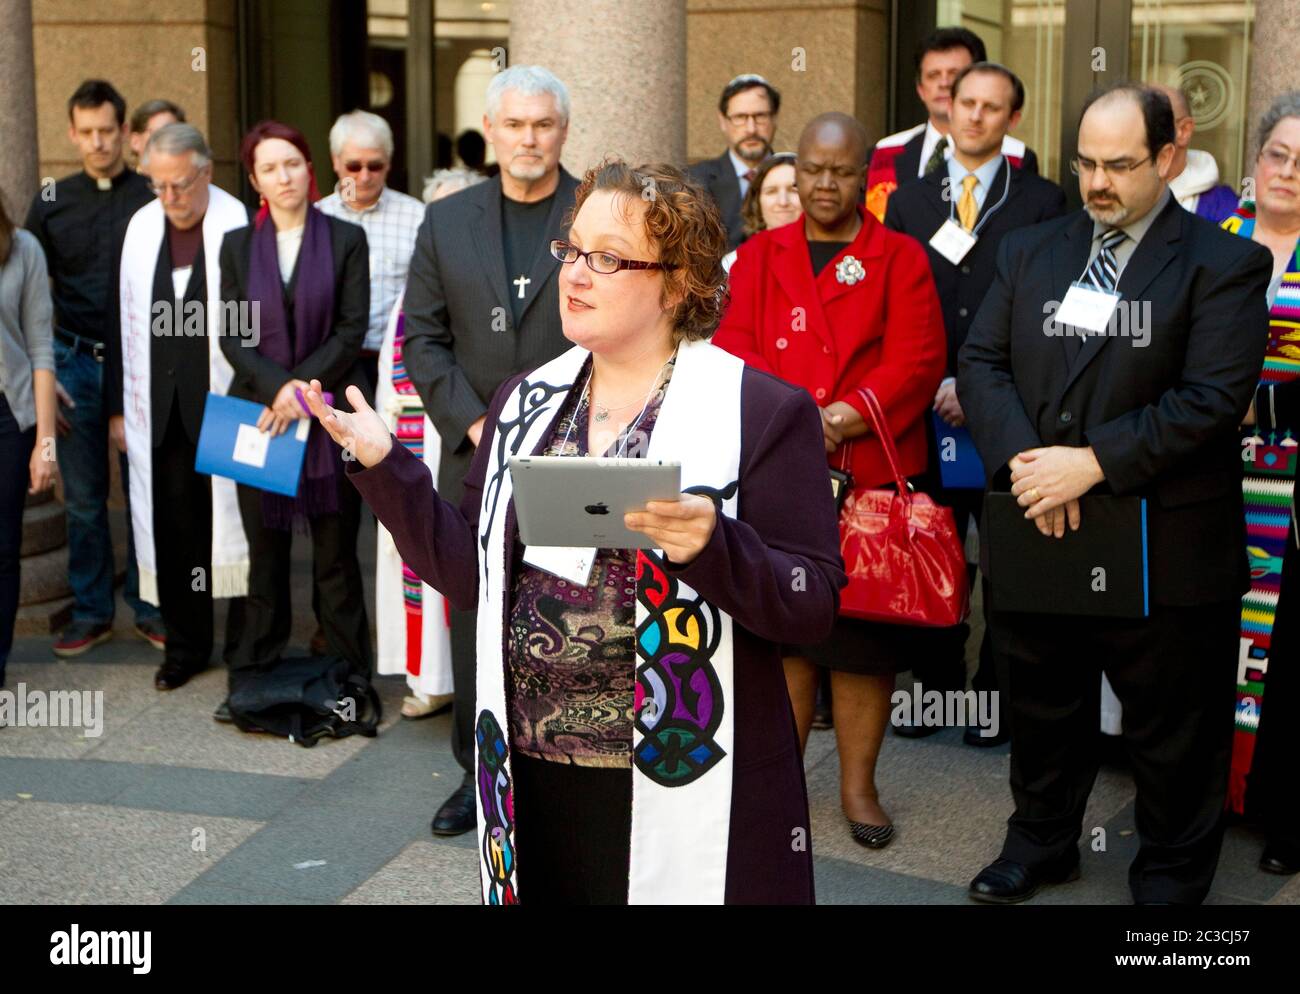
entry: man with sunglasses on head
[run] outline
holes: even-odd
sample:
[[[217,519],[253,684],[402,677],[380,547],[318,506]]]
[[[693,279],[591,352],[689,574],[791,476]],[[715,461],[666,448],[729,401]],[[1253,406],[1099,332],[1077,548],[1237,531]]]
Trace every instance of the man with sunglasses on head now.
[[[780,105],[780,93],[766,79],[756,74],[743,74],[734,78],[724,88],[718,104],[718,123],[729,147],[719,157],[694,164],[686,170],[689,176],[708,190],[718,207],[728,238],[728,251],[734,250],[745,238],[741,210],[745,196],[760,164],[771,153]]]
[[[373,391],[376,385],[379,350],[392,309],[402,294],[425,206],[420,200],[386,186],[395,142],[389,125],[381,116],[359,110],[339,116],[330,131],[329,140],[333,169],[339,179],[334,192],[316,204],[323,213],[358,225],[365,229],[370,256],[370,317],[360,359]]]
[[[570,117],[570,99],[566,85],[543,67],[518,65],[496,74],[487,88],[483,129],[501,171],[490,179],[430,204],[418,234],[404,301],[403,363],[442,442],[436,490],[445,501],[460,502],[464,480],[481,437],[490,401],[500,384],[518,373],[537,368],[571,347],[562,331],[557,275],[561,264],[551,252],[550,241],[568,236],[563,220],[573,205],[578,181],[559,165]],[[465,775],[461,784],[434,815],[432,834],[452,837],[472,830],[476,825],[473,775],[475,711],[476,610],[451,610],[451,645],[454,688],[452,750]]]

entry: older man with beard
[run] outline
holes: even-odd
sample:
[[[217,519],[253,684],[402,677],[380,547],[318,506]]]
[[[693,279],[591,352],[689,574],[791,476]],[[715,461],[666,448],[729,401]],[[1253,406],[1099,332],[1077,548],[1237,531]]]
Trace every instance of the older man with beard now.
[[[520,65],[496,74],[488,88],[483,128],[501,169],[492,179],[430,205],[417,236],[404,299],[405,329],[403,352],[406,369],[443,443],[437,489],[442,498],[458,504],[464,479],[481,436],[490,399],[503,381],[554,358],[569,346],[562,332],[556,275],[560,265],[549,250],[550,240],[565,237],[564,217],[573,204],[577,181],[559,165],[568,127],[571,101],[563,83],[543,67]],[[474,753],[476,610],[451,611],[454,691],[452,749],[465,774],[462,783],[437,813],[431,826],[434,835],[460,835],[476,826],[472,770]]]

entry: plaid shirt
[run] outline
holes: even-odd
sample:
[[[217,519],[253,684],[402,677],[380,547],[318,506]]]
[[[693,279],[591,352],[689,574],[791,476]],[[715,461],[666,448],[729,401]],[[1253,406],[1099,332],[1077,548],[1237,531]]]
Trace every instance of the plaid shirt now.
[[[425,205],[413,197],[385,187],[374,207],[360,211],[354,210],[345,203],[337,191],[318,202],[317,206],[323,213],[361,226],[366,232],[369,251],[371,287],[369,323],[362,349],[376,351],[380,349],[388,321],[394,306],[402,296],[418,230],[424,216]]]

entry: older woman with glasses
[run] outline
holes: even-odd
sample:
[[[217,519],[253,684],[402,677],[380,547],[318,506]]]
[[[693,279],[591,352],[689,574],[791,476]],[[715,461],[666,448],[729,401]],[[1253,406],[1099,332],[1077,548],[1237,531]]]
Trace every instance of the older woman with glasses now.
[[[806,393],[753,369],[707,342],[721,311],[723,229],[708,196],[671,166],[607,163],[588,172],[578,191],[568,238],[550,244],[561,263],[560,302],[564,333],[575,347],[531,373],[509,379],[494,396],[459,508],[438,498],[428,472],[392,436],[357,391],[349,391],[353,415],[325,405],[314,382],[308,396],[312,410],[336,439],[352,439],[359,462],[348,474],[420,577],[460,607],[479,606],[476,759],[481,884],[485,903],[812,902],[813,890],[804,777],[777,645],[788,639],[820,639],[834,622],[843,574],[816,407]],[[680,462],[682,494],[627,515],[624,524],[648,537],[646,550],[600,549],[586,562],[577,550],[527,549],[519,541],[508,461],[513,454],[579,458],[616,454]]]
[[[1300,788],[1293,765],[1300,749],[1300,533],[1296,521],[1295,488],[1300,427],[1300,90],[1280,96],[1260,120],[1258,154],[1253,178],[1255,199],[1244,203],[1222,226],[1269,248],[1274,258],[1274,279],[1269,289],[1270,331],[1261,380],[1243,432],[1244,492],[1247,516],[1247,552],[1251,565],[1251,589],[1243,598],[1242,622],[1243,664],[1239,671],[1236,732],[1229,786],[1229,807],[1261,819],[1267,838],[1259,869],[1278,874],[1300,873]]]

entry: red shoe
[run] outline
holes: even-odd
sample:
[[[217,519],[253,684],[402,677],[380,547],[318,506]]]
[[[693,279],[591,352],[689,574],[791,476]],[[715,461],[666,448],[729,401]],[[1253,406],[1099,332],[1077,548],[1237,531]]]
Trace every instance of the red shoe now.
[[[164,627],[160,619],[149,619],[142,621],[137,621],[134,627],[134,632],[140,637],[150,643],[152,647],[160,651],[165,651],[166,645],[166,635]]]
[[[97,645],[112,638],[112,626],[108,623],[94,623],[74,620],[64,631],[53,646],[53,653],[62,658],[68,658],[80,655]]]

